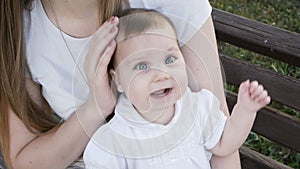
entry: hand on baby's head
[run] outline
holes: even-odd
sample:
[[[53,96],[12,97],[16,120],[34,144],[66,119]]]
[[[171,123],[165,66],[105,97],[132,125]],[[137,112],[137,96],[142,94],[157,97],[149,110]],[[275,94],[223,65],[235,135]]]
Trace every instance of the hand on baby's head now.
[[[241,83],[239,88],[238,99],[237,103],[245,109],[245,111],[248,111],[252,113],[256,112],[260,109],[264,107],[271,102],[271,98],[268,94],[268,93],[261,84],[260,85],[257,81],[253,81],[251,82],[248,80]]]

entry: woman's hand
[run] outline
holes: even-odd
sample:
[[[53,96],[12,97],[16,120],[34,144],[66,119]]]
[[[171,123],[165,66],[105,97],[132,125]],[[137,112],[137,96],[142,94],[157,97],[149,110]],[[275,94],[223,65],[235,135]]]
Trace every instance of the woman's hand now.
[[[113,93],[108,73],[107,68],[115,49],[116,45],[115,37],[117,34],[118,30],[117,26],[119,22],[118,17],[113,17],[105,22],[94,34],[92,39],[90,48],[87,54],[86,60],[84,65],[89,87],[90,91],[90,94],[87,105],[94,107],[94,110],[98,112],[105,118],[112,112],[116,103],[116,95]]]

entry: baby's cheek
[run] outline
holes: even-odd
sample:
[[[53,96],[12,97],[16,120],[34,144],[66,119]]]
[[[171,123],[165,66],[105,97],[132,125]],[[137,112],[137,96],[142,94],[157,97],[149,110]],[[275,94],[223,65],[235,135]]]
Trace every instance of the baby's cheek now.
[[[174,76],[173,76],[176,81],[179,85],[180,86],[182,87],[187,86],[188,80],[186,72],[184,70],[181,70],[174,72]]]
[[[134,84],[136,80],[135,81],[136,77],[137,76],[133,76],[132,74],[126,74],[122,77],[124,86],[128,87],[127,88],[131,86],[131,85],[135,85]]]
[[[142,78],[139,78],[138,76],[136,77],[132,77],[130,81],[129,79],[126,83],[128,87],[127,87],[130,91],[131,89],[131,92],[137,93],[141,92],[145,92],[146,80]]]

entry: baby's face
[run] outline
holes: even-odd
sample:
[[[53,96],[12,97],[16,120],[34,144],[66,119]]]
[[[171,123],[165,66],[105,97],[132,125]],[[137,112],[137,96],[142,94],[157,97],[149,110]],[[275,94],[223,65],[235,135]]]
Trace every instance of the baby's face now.
[[[119,43],[117,48],[117,52],[115,58],[115,77],[114,77],[117,87],[120,92],[124,92],[131,102],[140,113],[145,113],[149,111],[165,109],[171,106],[182,96],[186,89],[187,85],[187,76],[185,64],[183,56],[181,52],[174,34],[165,34],[166,30],[155,30],[153,31],[137,35]]]

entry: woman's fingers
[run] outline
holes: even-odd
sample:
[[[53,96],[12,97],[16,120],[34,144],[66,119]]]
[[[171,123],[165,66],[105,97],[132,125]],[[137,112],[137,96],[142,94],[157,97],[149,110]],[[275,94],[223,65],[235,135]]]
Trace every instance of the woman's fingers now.
[[[100,76],[104,74],[107,74],[108,73],[107,70],[108,65],[114,52],[116,45],[116,41],[114,40],[112,40],[110,44],[107,46],[102,55],[97,63],[97,66],[95,72],[96,75],[100,75]],[[99,79],[99,77],[95,77],[95,78]]]
[[[115,105],[116,99],[111,87],[109,76],[107,70],[108,65],[114,52],[116,45],[115,37],[117,34],[118,30],[117,26],[119,21],[117,17],[112,17],[110,20],[105,22],[95,33],[92,38],[89,50],[87,54],[86,59],[84,64],[85,70],[89,85],[90,93],[90,97],[89,102],[92,102],[96,107],[105,117],[112,112]]]
[[[102,49],[105,49],[115,37],[116,36],[118,31],[118,27],[117,26],[119,21],[117,17],[112,17],[114,18],[110,20],[112,21],[105,22],[95,33],[93,37],[93,43],[95,44],[94,49],[96,53],[97,56],[97,54],[100,55],[104,50]]]
[[[118,22],[118,18],[116,17],[111,17],[115,19],[111,19],[103,24],[95,33],[91,42],[91,45],[87,55],[85,63],[85,67],[87,75],[88,75],[96,71],[98,63],[98,62],[103,55],[104,51],[109,50],[106,48],[109,48],[109,44],[111,44],[117,34],[117,30],[118,30],[117,26]]]

